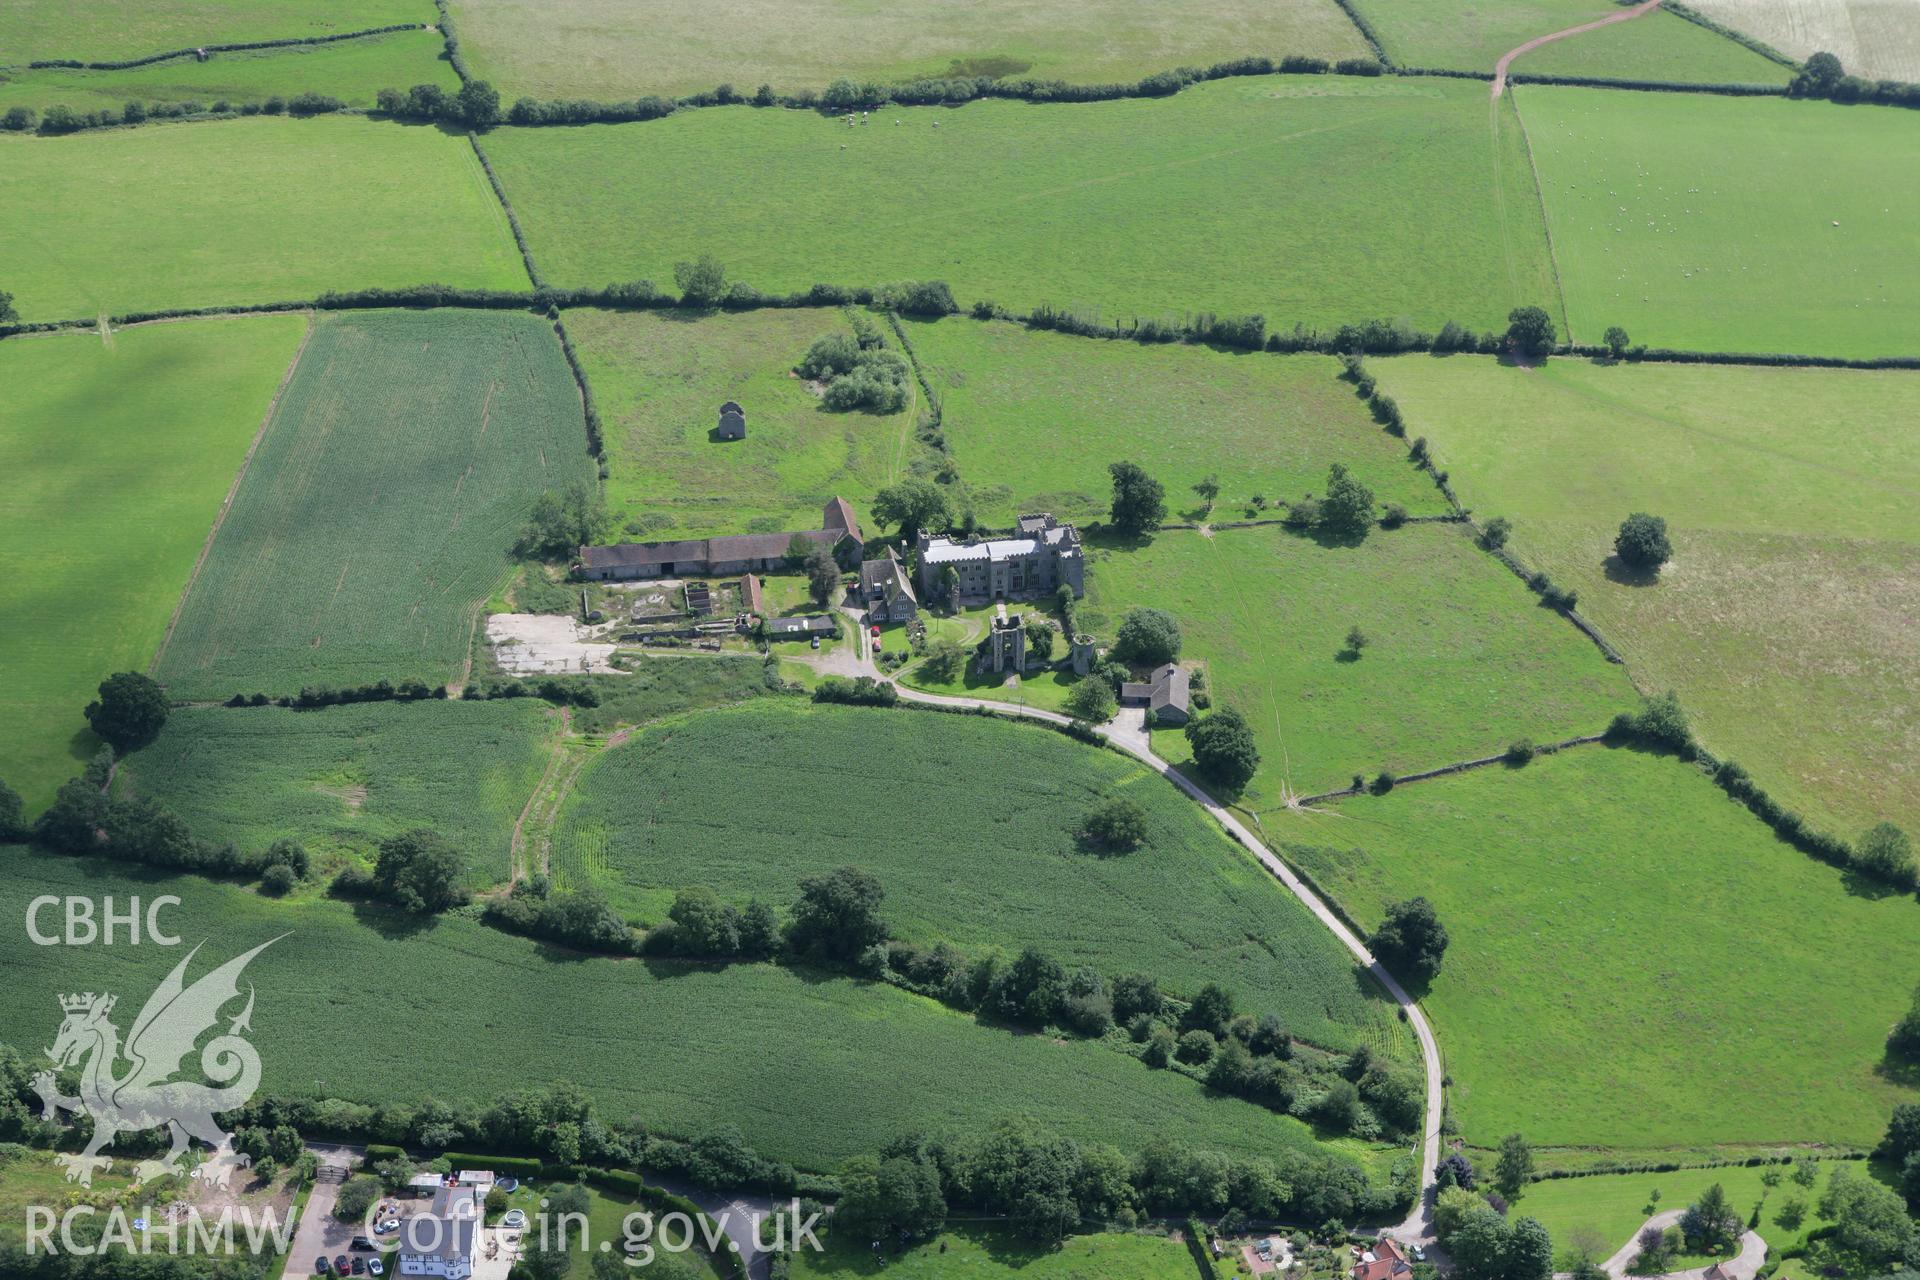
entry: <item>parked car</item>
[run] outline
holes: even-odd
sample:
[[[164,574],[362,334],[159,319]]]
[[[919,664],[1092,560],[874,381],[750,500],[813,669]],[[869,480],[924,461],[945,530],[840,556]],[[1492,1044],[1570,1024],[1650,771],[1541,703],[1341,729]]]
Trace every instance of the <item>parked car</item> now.
[[[319,1276],[327,1276],[331,1275],[331,1268],[328,1260],[325,1256],[321,1256],[316,1259],[314,1270],[315,1274]]]
[[[381,1235],[393,1233],[399,1229],[400,1223],[397,1218],[389,1218],[378,1223],[374,1228],[376,1233]]]
[[[820,639],[818,636],[813,636],[810,641],[812,649],[817,650],[821,648]]]
[[[346,1254],[335,1256],[333,1262],[335,1270],[340,1276],[349,1276],[351,1272],[351,1264]]]
[[[351,1272],[354,1276],[366,1274],[366,1264],[364,1260],[358,1257],[351,1259]]]
[[[375,1257],[368,1260],[367,1266],[369,1275],[376,1277],[384,1275],[384,1264],[380,1258]]]
[[[377,1247],[371,1239],[365,1236],[356,1236],[351,1240],[349,1248],[356,1251],[373,1252]]]

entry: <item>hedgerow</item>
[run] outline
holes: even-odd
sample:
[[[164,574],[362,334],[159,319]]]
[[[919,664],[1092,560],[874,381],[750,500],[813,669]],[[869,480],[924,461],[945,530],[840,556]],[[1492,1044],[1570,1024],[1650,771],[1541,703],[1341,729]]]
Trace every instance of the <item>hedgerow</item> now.
[[[29,69],[77,69],[115,71],[132,69],[172,59],[224,52],[238,52],[287,47],[321,45],[382,35],[395,32],[425,29],[426,24],[402,23],[344,33],[237,43],[215,44],[177,49],[124,61],[85,61],[65,59],[38,60],[28,63]]]

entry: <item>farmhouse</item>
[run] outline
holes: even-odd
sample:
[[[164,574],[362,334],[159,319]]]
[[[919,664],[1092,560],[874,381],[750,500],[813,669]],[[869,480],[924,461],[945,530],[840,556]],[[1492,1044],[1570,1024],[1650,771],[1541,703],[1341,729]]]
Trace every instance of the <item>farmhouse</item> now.
[[[904,623],[914,619],[918,610],[918,601],[908,576],[896,552],[890,546],[885,557],[865,561],[861,566],[860,590],[870,621],[883,624],[890,622]]]
[[[437,1192],[429,1212],[404,1219],[400,1234],[397,1272],[402,1275],[439,1277],[445,1280],[462,1280],[472,1274],[475,1237],[479,1220],[479,1209],[473,1186],[445,1187]]]
[[[830,548],[844,564],[860,563],[861,532],[851,506],[843,498],[835,497],[824,506],[822,528],[794,533],[751,534],[657,543],[623,543],[605,547],[580,546],[577,569],[582,577],[597,580],[627,580],[663,577],[718,575],[770,571],[786,567],[789,548],[796,537]]]
[[[955,574],[960,603],[1049,595],[1065,584],[1078,597],[1084,595],[1084,559],[1077,527],[1058,523],[1050,513],[1019,516],[1014,537],[985,539],[974,536],[958,542],[943,537],[935,538],[922,531],[918,540],[920,593],[944,596],[949,588],[943,585],[949,568]]]
[[[744,410],[737,402],[729,400],[720,407],[718,424],[714,432],[714,439],[721,441],[729,441],[745,439],[746,433]]]
[[[1412,1275],[1412,1268],[1398,1242],[1382,1235],[1371,1250],[1363,1253],[1360,1260],[1352,1269],[1353,1280],[1405,1280]]]
[[[1175,664],[1167,664],[1153,671],[1146,682],[1123,682],[1120,694],[1121,705],[1146,707],[1154,722],[1171,725],[1184,725],[1191,717],[1190,692],[1190,678],[1187,671]]]

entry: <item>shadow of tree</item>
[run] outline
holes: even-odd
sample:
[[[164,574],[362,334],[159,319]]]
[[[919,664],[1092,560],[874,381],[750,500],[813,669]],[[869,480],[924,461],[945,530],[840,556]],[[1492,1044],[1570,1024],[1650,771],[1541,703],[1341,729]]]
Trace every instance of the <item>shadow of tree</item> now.
[[[1660,576],[1658,568],[1641,568],[1629,565],[1616,554],[1609,554],[1602,562],[1603,571],[1606,578],[1615,584],[1636,587],[1646,587],[1657,585]]]

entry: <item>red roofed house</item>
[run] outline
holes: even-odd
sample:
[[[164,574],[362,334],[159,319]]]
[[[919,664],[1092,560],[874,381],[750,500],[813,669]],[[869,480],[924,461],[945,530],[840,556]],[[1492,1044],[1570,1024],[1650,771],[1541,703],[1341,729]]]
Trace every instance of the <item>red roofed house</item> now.
[[[1363,1253],[1361,1259],[1352,1269],[1353,1280],[1405,1280],[1412,1275],[1412,1267],[1399,1244],[1390,1237],[1381,1236],[1371,1251]]]

